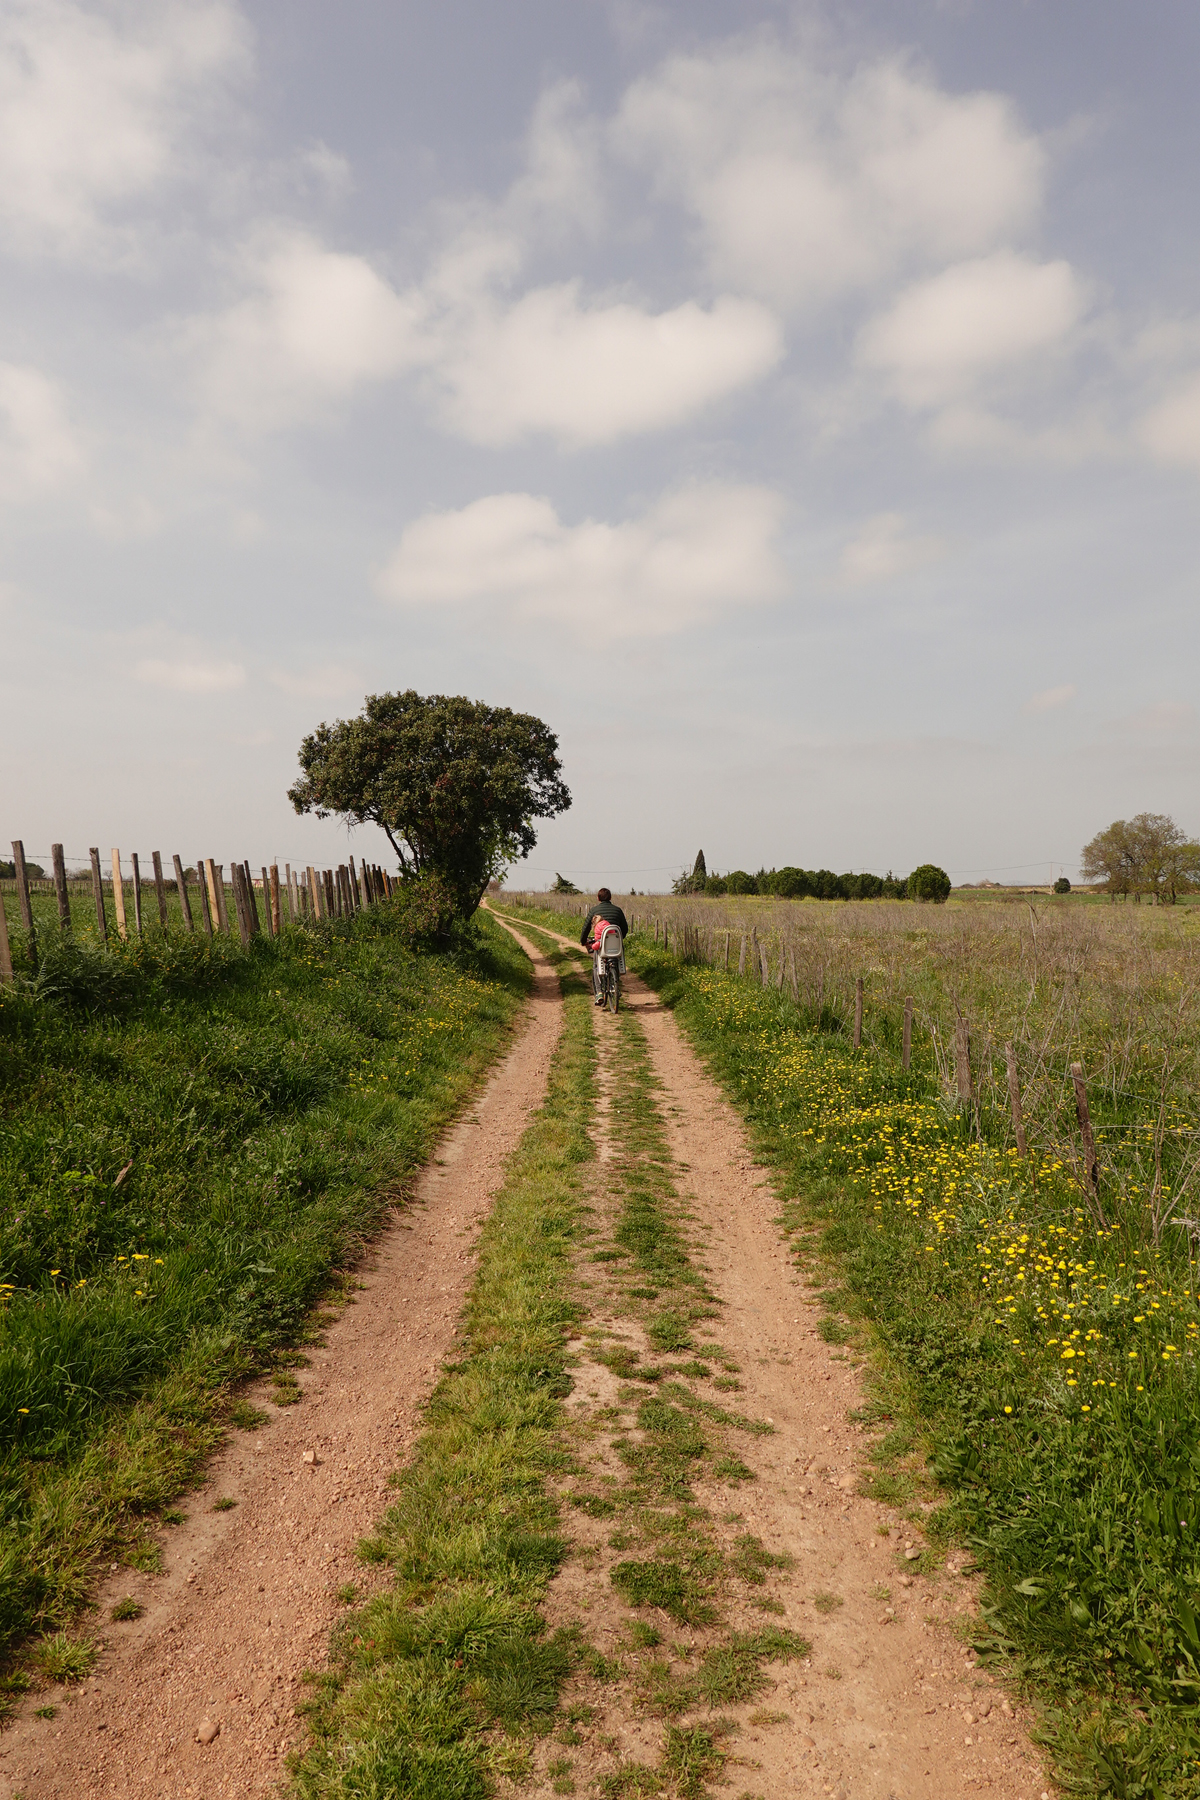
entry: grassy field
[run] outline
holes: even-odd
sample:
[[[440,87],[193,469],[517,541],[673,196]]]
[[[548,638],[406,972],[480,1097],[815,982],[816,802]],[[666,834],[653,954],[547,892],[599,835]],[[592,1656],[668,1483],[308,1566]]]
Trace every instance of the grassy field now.
[[[286,1370],[313,1304],[381,1220],[502,1043],[528,986],[528,963],[486,919],[451,953],[434,955],[409,948],[400,909],[385,905],[344,924],[256,939],[248,956],[230,941],[156,933],[108,952],[44,931],[39,974],[0,991],[0,1175],[5,1196],[0,1241],[0,1650],[72,1617],[100,1555],[153,1560],[156,1545],[145,1524],[188,1480],[229,1419],[228,1384],[252,1368],[277,1367],[280,1404],[298,1397]]]
[[[1077,914],[1014,928],[1007,920],[887,906],[830,908],[841,920],[809,926],[843,980],[856,965],[873,973],[873,1042],[854,1052],[842,1004],[796,1005],[788,992],[663,954],[643,932],[630,941],[631,962],[661,993],[745,1114],[786,1198],[784,1223],[805,1256],[816,1232],[828,1272],[831,1327],[875,1345],[880,1433],[875,1492],[894,1502],[913,1497],[928,1468],[948,1498],[933,1523],[935,1535],[968,1542],[987,1578],[983,1646],[1014,1663],[1043,1699],[1045,1728],[1061,1770],[1083,1790],[1128,1796],[1200,1794],[1200,1395],[1195,1374],[1200,1314],[1186,1231],[1169,1229],[1170,1190],[1186,1187],[1196,1126],[1195,927],[1164,912]],[[1064,1147],[1066,1096],[1047,1089],[1031,1110],[1034,1155],[1016,1156],[1003,1088],[978,1078],[973,1102],[953,1102],[930,1024],[952,1016],[955,1002],[1012,1030],[1020,1006],[1047,1073],[1082,1055],[1093,1072],[1103,1163],[1098,1208],[1076,1178]],[[898,996],[920,993],[924,1023],[908,1075],[897,1064]]]

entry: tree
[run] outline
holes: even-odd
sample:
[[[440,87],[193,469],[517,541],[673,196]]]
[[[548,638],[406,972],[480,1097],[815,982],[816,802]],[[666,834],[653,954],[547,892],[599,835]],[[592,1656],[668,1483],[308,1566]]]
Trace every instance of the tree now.
[[[1189,839],[1169,816],[1141,812],[1128,821],[1118,820],[1094,837],[1081,852],[1081,871],[1086,882],[1100,885],[1112,896],[1133,894],[1138,899],[1147,892],[1161,900],[1167,895],[1174,904],[1180,891],[1188,891],[1200,884],[1200,845]]]
[[[1053,885],[1053,892],[1057,895],[1068,895],[1071,891],[1071,881],[1064,875],[1056,879]]]
[[[759,892],[756,877],[744,871],[738,870],[730,873],[725,879],[727,893],[731,895],[751,895]]]
[[[920,866],[910,874],[907,884],[908,898],[922,902],[945,903],[951,891],[951,882],[946,872],[936,865],[927,864]]]
[[[555,734],[538,718],[459,697],[425,696],[410,691],[368,697],[359,717],[320,726],[302,741],[299,754],[302,776],[287,792],[297,812],[324,818],[337,813],[353,824],[374,823],[385,832],[398,858],[402,879],[438,876],[450,892],[457,915],[467,917],[475,910],[487,885],[511,861],[527,856],[537,840],[533,820],[553,817],[568,809],[572,798],[562,778]]]
[[[578,895],[581,890],[571,881],[556,871],[554,883],[550,891],[557,894]]]
[[[707,871],[704,853],[701,848],[697,854],[691,875],[680,875],[673,883],[672,892],[677,895],[704,894],[707,877]]]

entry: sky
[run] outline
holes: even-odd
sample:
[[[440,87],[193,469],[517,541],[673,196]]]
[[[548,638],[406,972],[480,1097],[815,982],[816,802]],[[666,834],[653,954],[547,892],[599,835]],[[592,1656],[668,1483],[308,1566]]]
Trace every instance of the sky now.
[[[710,870],[797,865],[901,873],[931,860],[958,881],[1076,875],[1081,845],[1117,817],[1164,811],[1200,835],[1196,786],[1200,435],[1200,11],[1179,0],[1146,11],[1119,0],[700,0],[664,5],[627,0],[246,0],[0,0],[0,837],[84,863],[89,846],[292,863],[393,859],[379,830],[296,815],[286,797],[302,736],[388,690],[457,694],[539,715],[556,733],[573,802],[509,880],[660,890],[704,848]]]

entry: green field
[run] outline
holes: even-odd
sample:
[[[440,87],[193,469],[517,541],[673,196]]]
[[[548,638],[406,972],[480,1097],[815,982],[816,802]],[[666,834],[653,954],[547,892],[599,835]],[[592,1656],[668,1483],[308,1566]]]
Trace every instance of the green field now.
[[[314,1303],[382,1219],[503,1042],[528,985],[528,963],[485,918],[449,954],[413,949],[401,907],[389,903],[343,924],[255,939],[248,955],[229,939],[159,932],[107,951],[43,928],[38,973],[0,990],[0,1176],[5,1194],[0,1247],[0,1649],[72,1617],[102,1556],[153,1557],[144,1522],[180,1490],[225,1426],[230,1382],[252,1369],[279,1367],[280,1401],[288,1399],[287,1361]]]
[[[1187,1198],[1197,1135],[1196,927],[1158,910],[1042,930],[1041,943],[972,907],[971,915],[886,905],[838,908],[841,944],[824,941],[835,976],[857,965],[871,976],[871,1041],[856,1053],[833,980],[820,1008],[755,981],[662,953],[642,930],[629,942],[631,964],[654,985],[746,1116],[785,1199],[781,1224],[806,1259],[818,1245],[833,1329],[874,1346],[877,1446],[873,1492],[895,1504],[915,1500],[932,1473],[944,1502],[928,1523],[936,1540],[966,1542],[987,1577],[980,1646],[1017,1669],[1044,1703],[1044,1728],[1063,1772],[1086,1791],[1131,1795],[1200,1793],[1200,1393],[1196,1383],[1200,1311],[1187,1231],[1171,1228],[1171,1197]],[[1030,1158],[1016,1156],[997,1040],[1020,1014],[1027,1047],[1039,1033],[1041,1074],[1030,1082]],[[957,1103],[930,1022],[952,1016],[956,998],[978,1026],[987,1004],[1001,1029],[976,1047],[973,1099]],[[1081,1056],[1090,1070],[1102,1161],[1099,1198],[1092,1200],[1072,1159],[1069,1061]],[[912,1071],[898,1066],[899,1002],[904,992],[922,996]],[[541,905],[529,916],[565,923]]]

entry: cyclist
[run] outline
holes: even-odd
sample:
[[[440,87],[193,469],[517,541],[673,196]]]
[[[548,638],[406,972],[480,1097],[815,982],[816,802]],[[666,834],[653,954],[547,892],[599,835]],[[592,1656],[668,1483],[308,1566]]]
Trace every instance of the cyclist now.
[[[606,886],[598,889],[597,900],[585,919],[580,939],[580,944],[591,950],[593,955],[593,981],[596,1006],[603,1006],[602,971],[599,950],[604,924],[613,925],[619,930],[623,941],[629,929],[623,909],[613,904],[610,890]],[[623,953],[619,972],[626,973]]]

